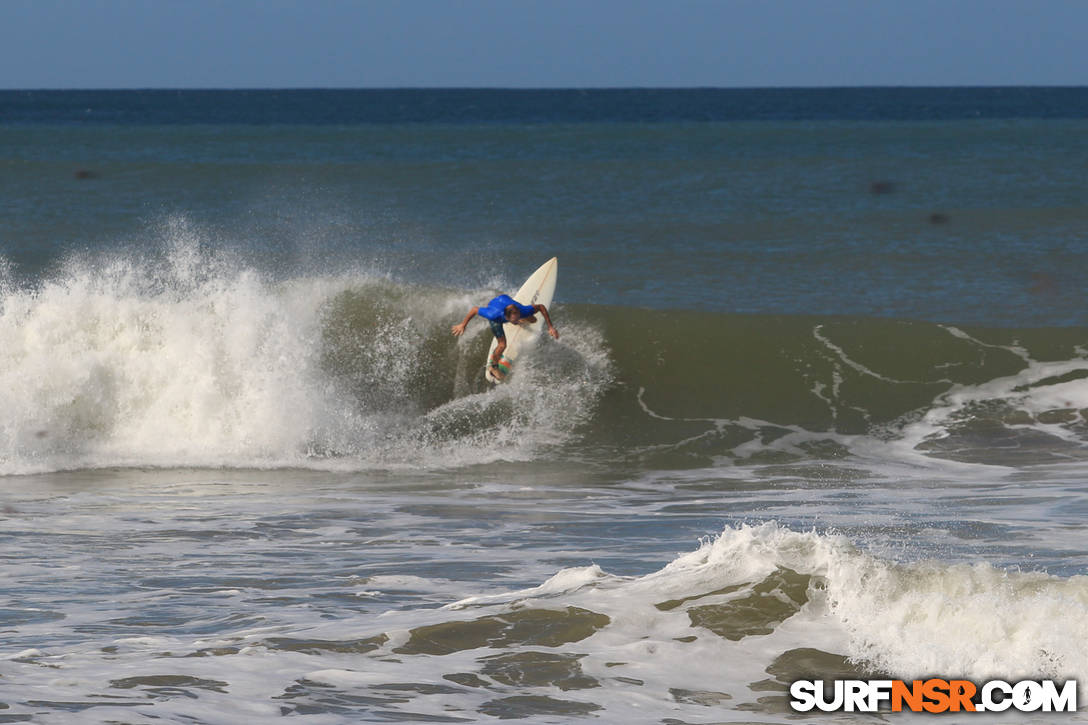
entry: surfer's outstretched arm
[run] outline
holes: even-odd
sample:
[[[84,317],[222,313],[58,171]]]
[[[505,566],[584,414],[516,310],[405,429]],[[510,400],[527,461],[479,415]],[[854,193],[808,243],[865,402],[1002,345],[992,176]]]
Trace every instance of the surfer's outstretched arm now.
[[[477,314],[479,307],[472,307],[462,322],[456,325],[452,326],[451,331],[454,336],[460,336],[464,333],[468,323]]]
[[[549,334],[554,338],[558,340],[559,338],[559,333],[552,323],[547,308],[542,304],[535,304],[534,309],[543,314],[545,321],[548,327]]]

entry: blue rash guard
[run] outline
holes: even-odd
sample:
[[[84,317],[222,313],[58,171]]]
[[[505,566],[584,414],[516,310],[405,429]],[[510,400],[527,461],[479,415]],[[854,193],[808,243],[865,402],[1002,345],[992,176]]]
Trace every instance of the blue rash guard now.
[[[532,306],[518,303],[508,295],[500,295],[491,300],[485,307],[479,307],[477,311],[478,315],[488,320],[495,337],[501,339],[505,337],[502,326],[505,321],[505,309],[510,305],[515,305],[523,317],[528,317],[534,315],[536,311]]]

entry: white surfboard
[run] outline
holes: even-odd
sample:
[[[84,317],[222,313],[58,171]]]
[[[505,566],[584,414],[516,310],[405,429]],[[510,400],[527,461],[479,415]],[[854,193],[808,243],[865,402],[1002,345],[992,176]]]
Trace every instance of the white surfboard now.
[[[542,304],[550,308],[556,285],[557,273],[557,258],[553,257],[538,268],[526,281],[513,297],[518,303],[528,305]],[[511,366],[518,356],[546,325],[542,315],[537,314],[535,323],[517,324],[503,323],[507,344],[503,357],[507,362],[503,364]],[[485,376],[490,383],[497,383],[501,381],[494,376],[489,364],[497,344],[497,340],[493,338],[485,362],[486,367]]]

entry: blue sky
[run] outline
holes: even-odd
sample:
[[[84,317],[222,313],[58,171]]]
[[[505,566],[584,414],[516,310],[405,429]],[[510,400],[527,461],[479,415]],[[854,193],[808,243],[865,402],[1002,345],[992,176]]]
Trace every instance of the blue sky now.
[[[719,86],[724,87],[895,85],[1088,85],[1088,2],[1077,0],[515,0],[0,0],[0,88],[479,87]]]

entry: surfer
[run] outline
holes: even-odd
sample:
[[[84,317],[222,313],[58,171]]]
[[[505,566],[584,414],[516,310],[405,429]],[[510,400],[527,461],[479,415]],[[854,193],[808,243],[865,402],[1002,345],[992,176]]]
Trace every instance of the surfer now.
[[[472,307],[462,322],[452,327],[452,335],[461,336],[465,331],[468,323],[474,316],[478,315],[488,320],[497,342],[496,347],[489,362],[493,374],[500,379],[504,376],[499,364],[507,345],[503,325],[505,321],[511,324],[530,324],[536,322],[536,312],[542,314],[547,325],[549,334],[555,339],[559,340],[559,333],[552,323],[547,309],[543,304],[527,305],[520,304],[508,295],[500,295],[491,300],[485,307]]]

